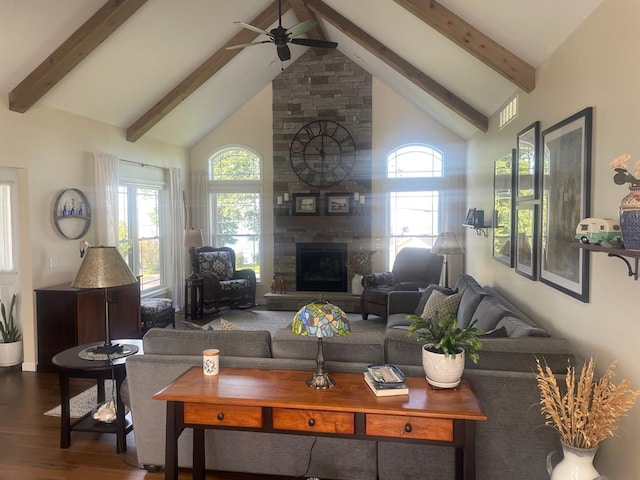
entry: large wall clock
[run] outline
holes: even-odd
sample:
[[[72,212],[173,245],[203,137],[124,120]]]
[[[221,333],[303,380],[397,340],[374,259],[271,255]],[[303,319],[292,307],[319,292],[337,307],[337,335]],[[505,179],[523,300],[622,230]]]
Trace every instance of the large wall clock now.
[[[338,123],[327,120],[316,120],[305,125],[295,134],[290,147],[290,159],[293,170],[302,182],[315,187],[327,187],[338,184],[347,178],[352,169],[355,162],[356,154],[355,142],[349,131],[343,126]]]

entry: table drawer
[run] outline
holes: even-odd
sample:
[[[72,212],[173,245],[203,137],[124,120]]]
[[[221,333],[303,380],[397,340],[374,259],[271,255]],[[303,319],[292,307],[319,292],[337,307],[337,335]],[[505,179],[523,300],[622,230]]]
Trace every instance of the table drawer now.
[[[425,440],[448,441],[453,441],[453,420],[447,419],[406,416],[383,415],[377,414],[367,414],[366,419],[366,435]]]
[[[231,406],[220,404],[212,404],[184,403],[184,421],[188,424],[192,424],[235,427],[244,427],[261,428],[263,425],[262,407],[236,406]]]
[[[279,430],[286,430],[353,435],[355,432],[355,422],[353,413],[343,412],[318,411],[313,410],[273,408],[273,428]]]

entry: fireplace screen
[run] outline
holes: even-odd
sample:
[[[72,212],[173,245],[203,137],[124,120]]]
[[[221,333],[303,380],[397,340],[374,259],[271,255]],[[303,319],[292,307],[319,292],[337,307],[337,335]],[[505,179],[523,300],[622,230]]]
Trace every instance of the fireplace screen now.
[[[347,245],[340,243],[297,243],[296,248],[296,291],[314,291],[347,292]]]

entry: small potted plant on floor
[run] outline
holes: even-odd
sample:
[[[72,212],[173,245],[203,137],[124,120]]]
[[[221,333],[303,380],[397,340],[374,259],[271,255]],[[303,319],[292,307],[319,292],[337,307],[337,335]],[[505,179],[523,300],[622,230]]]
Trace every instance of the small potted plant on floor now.
[[[424,342],[422,349],[422,361],[428,383],[439,388],[454,388],[458,386],[464,370],[465,356],[469,358],[472,362],[477,363],[479,356],[478,352],[481,348],[481,343],[478,336],[481,332],[475,325],[475,319],[467,328],[459,328],[455,314],[443,315],[436,311],[432,318],[425,318],[415,315],[406,316],[412,322],[409,327],[409,336],[415,336],[417,341]]]
[[[18,326],[14,320],[14,312],[17,295],[13,294],[8,312],[4,303],[0,300],[0,312],[2,316],[2,322],[0,322],[0,334],[4,343],[0,343],[0,366],[4,367],[17,365],[20,363],[22,355],[22,335]]]

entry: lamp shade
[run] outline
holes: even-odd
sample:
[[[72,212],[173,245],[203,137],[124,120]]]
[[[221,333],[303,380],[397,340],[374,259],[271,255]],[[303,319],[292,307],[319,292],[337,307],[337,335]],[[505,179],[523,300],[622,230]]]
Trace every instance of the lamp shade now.
[[[98,247],[88,247],[82,263],[75,278],[70,285],[75,288],[107,288],[127,285],[139,282],[132,272],[116,248],[109,246],[102,246]]]
[[[203,238],[201,229],[196,230],[194,229],[188,229],[190,230],[185,230],[184,235],[184,247],[191,248],[197,248],[203,246]]]
[[[350,332],[350,324],[347,316],[343,310],[336,306],[328,302],[320,301],[316,301],[302,307],[295,315],[292,325],[292,332],[298,335],[307,336],[314,336],[319,338],[348,335]]]
[[[453,232],[444,232],[439,234],[431,250],[431,253],[436,254],[448,255],[463,254],[464,250],[461,245],[456,236]]]

